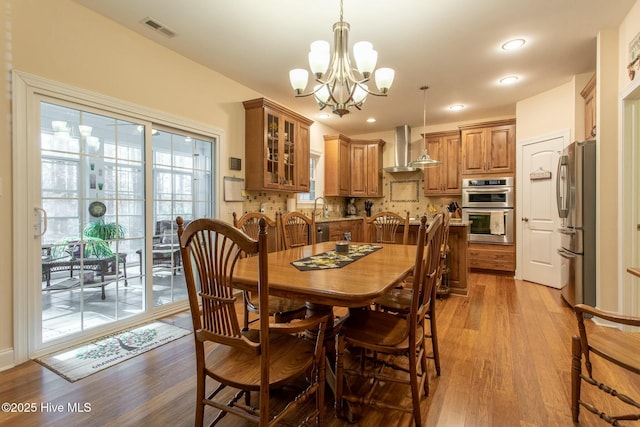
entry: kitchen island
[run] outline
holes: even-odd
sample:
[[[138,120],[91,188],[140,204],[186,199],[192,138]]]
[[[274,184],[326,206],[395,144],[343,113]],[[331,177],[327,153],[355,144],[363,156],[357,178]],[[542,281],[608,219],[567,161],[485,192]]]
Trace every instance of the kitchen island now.
[[[449,287],[449,292],[452,294],[466,296],[468,293],[468,284],[469,266],[468,262],[469,230],[469,222],[456,218],[451,218],[450,223],[448,243],[449,251],[447,262],[448,266],[448,274],[447,278]],[[410,221],[409,243],[416,244],[417,232],[420,223],[418,219]]]

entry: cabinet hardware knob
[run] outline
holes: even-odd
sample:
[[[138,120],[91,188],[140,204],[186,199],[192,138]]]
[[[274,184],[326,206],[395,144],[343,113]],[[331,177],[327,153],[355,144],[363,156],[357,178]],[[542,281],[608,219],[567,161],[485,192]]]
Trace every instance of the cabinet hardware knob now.
[[[526,217],[522,217],[521,219],[523,222],[527,222],[530,220]]]

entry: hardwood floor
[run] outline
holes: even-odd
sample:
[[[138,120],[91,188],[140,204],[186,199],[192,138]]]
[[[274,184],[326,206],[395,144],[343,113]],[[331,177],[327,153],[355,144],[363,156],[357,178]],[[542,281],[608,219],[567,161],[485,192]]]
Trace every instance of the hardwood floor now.
[[[577,325],[572,310],[562,301],[558,290],[502,276],[474,273],[470,277],[471,289],[468,297],[451,296],[437,301],[438,329],[443,374],[437,378],[430,363],[430,396],[422,399],[421,409],[426,426],[572,426],[570,403],[571,336],[577,333]],[[0,374],[0,402],[36,403],[36,413],[0,413],[0,426],[108,426],[193,426],[195,363],[192,336],[186,336],[72,384],[32,360]],[[412,422],[410,414],[364,408],[359,426],[411,426]],[[621,371],[609,369],[595,360],[594,370],[604,382],[611,381],[619,391],[640,396],[640,382]],[[349,426],[348,422],[334,418],[332,394],[327,392],[325,425],[331,427]],[[581,414],[581,426],[606,425],[599,418],[583,410]],[[162,320],[190,329],[188,313]],[[69,403],[90,403],[90,412],[70,413],[67,409]],[[248,426],[236,417],[226,416],[219,426]],[[408,390],[391,388],[385,393],[407,400]],[[48,403],[64,406],[62,412],[47,412],[40,409]],[[583,386],[584,396],[603,395]],[[614,402],[601,407],[605,412],[621,405]]]

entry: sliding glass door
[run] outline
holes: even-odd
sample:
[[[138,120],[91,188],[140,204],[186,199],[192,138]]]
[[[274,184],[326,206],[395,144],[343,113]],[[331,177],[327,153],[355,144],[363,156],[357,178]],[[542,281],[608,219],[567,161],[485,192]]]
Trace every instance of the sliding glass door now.
[[[40,260],[41,280],[38,284],[40,308],[39,312],[37,349],[58,341],[80,336],[91,329],[116,324],[134,316],[144,317],[158,307],[185,302],[186,294],[174,218],[181,216],[187,220],[213,215],[213,172],[215,139],[149,121],[49,98],[41,97],[39,104],[39,157],[30,160],[40,173]]]

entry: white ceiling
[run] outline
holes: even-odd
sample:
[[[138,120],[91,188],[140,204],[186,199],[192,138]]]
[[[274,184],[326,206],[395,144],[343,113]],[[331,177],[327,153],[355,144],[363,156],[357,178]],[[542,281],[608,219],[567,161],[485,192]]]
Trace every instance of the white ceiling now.
[[[423,126],[423,94],[418,87],[427,83],[427,124],[454,122],[515,114],[515,102],[568,82],[572,75],[595,71],[597,33],[604,29],[616,29],[636,0],[344,0],[344,20],[351,25],[350,46],[361,40],[371,41],[378,52],[378,67],[388,66],[396,69],[396,77],[388,97],[369,97],[361,111],[356,110],[342,118],[320,119],[317,104],[310,98],[295,98],[289,83],[288,71],[293,68],[308,68],[307,55],[310,43],[320,38],[332,42],[332,25],[339,20],[339,0],[74,0],[148,38],[231,78],[275,101],[283,104],[310,118],[350,135],[389,130],[399,125]],[[178,34],[168,39],[140,22],[149,16]],[[507,53],[499,48],[503,42],[516,37],[525,38],[528,42],[522,50]],[[498,79],[511,74],[520,75],[520,81],[506,88],[498,84]],[[448,105],[462,103],[467,107],[459,112],[449,112]],[[376,117],[377,123],[365,123],[368,117]]]

